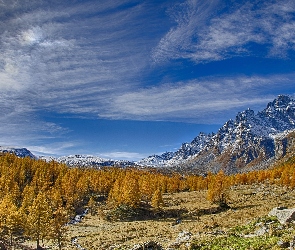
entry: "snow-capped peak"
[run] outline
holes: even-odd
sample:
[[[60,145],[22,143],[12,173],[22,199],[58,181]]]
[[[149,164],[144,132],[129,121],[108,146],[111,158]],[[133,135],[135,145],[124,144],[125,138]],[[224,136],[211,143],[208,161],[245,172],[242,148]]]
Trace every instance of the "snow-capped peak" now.
[[[9,147],[5,146],[0,146],[0,152],[3,153],[11,153],[16,155],[16,156],[24,158],[25,157],[29,157],[33,159],[37,159],[37,157],[31,153],[28,149],[24,148]]]

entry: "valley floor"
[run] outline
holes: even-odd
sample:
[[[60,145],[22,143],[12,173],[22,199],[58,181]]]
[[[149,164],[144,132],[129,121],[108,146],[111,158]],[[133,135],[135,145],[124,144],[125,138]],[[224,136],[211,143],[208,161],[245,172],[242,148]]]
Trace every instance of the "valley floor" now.
[[[186,249],[191,241],[204,235],[215,234],[219,232],[226,232],[231,228],[240,225],[245,225],[256,218],[266,216],[273,207],[281,206],[288,207],[295,207],[295,191],[277,185],[254,184],[256,185],[241,185],[231,188],[229,196],[230,197],[229,204],[231,208],[225,211],[219,211],[216,207],[206,200],[206,191],[184,192],[164,195],[165,206],[162,210],[166,217],[162,219],[150,219],[142,221],[122,222],[109,222],[105,220],[99,215],[92,216],[88,213],[80,224],[71,225],[68,236],[68,243],[64,249],[78,249],[70,241],[75,238],[77,243],[87,250],[102,249],[131,249],[136,244],[150,241],[154,241],[160,244],[166,249]]]

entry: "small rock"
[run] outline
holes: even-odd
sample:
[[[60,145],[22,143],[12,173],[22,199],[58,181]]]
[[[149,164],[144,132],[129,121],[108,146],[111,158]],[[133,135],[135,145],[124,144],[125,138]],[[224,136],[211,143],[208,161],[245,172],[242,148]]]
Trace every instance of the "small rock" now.
[[[289,223],[295,220],[295,208],[291,209],[284,208],[280,207],[276,207],[271,210],[268,215],[271,216],[276,216],[280,223],[283,224]]]
[[[254,232],[254,233],[256,236],[260,236],[265,235],[269,231],[267,227],[263,226],[261,227]]]
[[[191,233],[186,231],[183,231],[179,233],[177,238],[176,238],[175,242],[171,243],[166,250],[173,249],[178,249],[181,245],[185,243],[189,244],[190,238],[191,240],[192,235]]]
[[[175,222],[172,223],[172,226],[174,226],[179,224],[183,221],[180,219],[176,219]]]
[[[192,235],[190,232],[184,231],[180,233],[179,232],[177,239],[176,237],[176,242],[179,243],[181,243],[189,241]]]

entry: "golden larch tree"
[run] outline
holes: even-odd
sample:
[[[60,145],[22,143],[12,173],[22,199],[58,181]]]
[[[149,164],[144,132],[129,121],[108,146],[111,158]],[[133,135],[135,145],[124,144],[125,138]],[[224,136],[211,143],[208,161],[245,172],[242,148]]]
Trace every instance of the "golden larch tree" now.
[[[139,206],[140,204],[141,198],[138,180],[137,175],[131,172],[128,172],[125,177],[123,181],[122,190],[122,203],[131,207],[135,208]]]
[[[162,206],[164,206],[164,203],[161,189],[159,187],[154,193],[152,197],[151,202],[152,207],[156,208],[157,209],[161,207]]]
[[[50,206],[49,207],[49,202],[46,196],[46,194],[41,192],[37,196],[34,200],[32,205],[29,207],[28,211],[29,213],[27,217],[26,232],[27,236],[28,236],[34,240],[35,240],[37,245],[37,249],[41,248],[40,247],[40,240],[45,239],[43,238],[49,237],[50,231],[50,227],[52,216],[52,210]]]
[[[228,197],[228,185],[227,181],[226,176],[222,170],[220,170],[217,175],[214,176],[208,184],[207,199],[212,202],[215,203],[219,204],[219,206],[226,206],[226,201]]]
[[[69,221],[69,217],[68,213],[65,208],[64,208],[60,206],[53,212],[53,216],[51,220],[50,221],[50,231],[49,235],[51,239],[52,239],[57,243],[59,250],[61,250],[66,240],[66,236],[68,228],[67,223]]]
[[[12,244],[13,239],[13,235],[19,232],[21,228],[21,219],[22,219],[17,207],[14,203],[13,201],[13,197],[9,194],[8,194],[1,200],[0,205],[0,226],[1,234],[9,236],[10,240],[10,244]]]

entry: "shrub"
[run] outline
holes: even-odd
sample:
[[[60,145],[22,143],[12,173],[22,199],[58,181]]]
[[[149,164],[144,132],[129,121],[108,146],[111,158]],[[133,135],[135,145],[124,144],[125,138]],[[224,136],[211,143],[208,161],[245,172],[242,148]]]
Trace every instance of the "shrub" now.
[[[139,215],[139,210],[130,206],[123,204],[118,206],[106,213],[106,219],[110,221],[131,221],[138,217]]]

